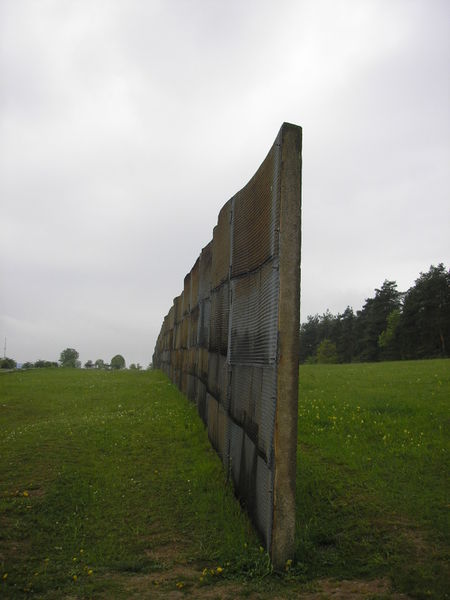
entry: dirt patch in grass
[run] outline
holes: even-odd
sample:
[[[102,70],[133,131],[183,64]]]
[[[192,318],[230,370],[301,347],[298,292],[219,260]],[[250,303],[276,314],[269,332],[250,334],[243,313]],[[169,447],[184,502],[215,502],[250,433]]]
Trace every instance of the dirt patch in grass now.
[[[297,596],[303,600],[317,600],[321,599],[346,600],[355,600],[383,598],[393,600],[409,600],[409,597],[403,594],[397,594],[392,592],[389,580],[384,578],[367,581],[355,580],[336,581],[334,580],[320,580],[314,583],[316,590],[309,592],[302,592]]]
[[[121,586],[126,598],[135,599],[175,600],[185,598],[197,598],[201,600],[234,600],[238,599],[259,600],[285,600],[289,599],[310,600],[411,600],[406,594],[392,593],[388,579],[379,579],[368,581],[353,580],[349,581],[320,580],[307,584],[288,584],[280,585],[280,589],[276,589],[273,585],[269,585],[267,590],[254,589],[263,587],[263,583],[248,583],[232,582],[224,580],[205,584],[199,581],[198,572],[188,567],[179,566],[167,572],[142,576],[121,577],[114,580]]]

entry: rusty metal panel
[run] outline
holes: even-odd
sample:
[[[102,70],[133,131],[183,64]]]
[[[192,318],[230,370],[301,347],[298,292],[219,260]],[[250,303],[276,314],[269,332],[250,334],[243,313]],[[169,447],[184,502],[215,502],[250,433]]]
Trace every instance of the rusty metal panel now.
[[[191,284],[191,275],[189,272],[184,279],[184,287],[182,296],[183,300],[183,304],[182,313],[184,315],[188,314],[190,311]]]
[[[173,301],[174,311],[174,323],[177,324],[181,321],[182,317],[182,295],[175,297]]]
[[[278,208],[280,152],[279,146],[275,143],[264,161],[256,173],[245,187],[235,195],[233,207],[232,277],[254,270],[276,255],[277,251],[277,234],[279,226],[279,212]]]
[[[199,292],[198,290],[199,301],[209,298],[210,294],[211,286],[211,279],[212,257],[212,240],[208,245],[203,248],[200,256],[199,267]]]
[[[168,324],[169,330],[173,330],[175,323],[175,307],[173,304],[169,311],[168,316]]]
[[[190,292],[190,303],[191,311],[198,304],[199,294],[199,269],[200,257],[199,257],[192,268],[190,274],[191,281]]]
[[[194,308],[192,308],[190,315],[190,323],[188,345],[190,347],[198,347],[198,339],[199,319],[199,315],[200,309],[197,303]]]
[[[197,401],[196,400],[196,395],[197,379],[194,375],[190,374],[187,374],[187,397],[193,402]]]
[[[181,324],[181,348],[188,348],[189,327],[190,321],[190,315],[186,313],[183,317]]]
[[[232,202],[230,199],[222,208],[219,214],[217,226],[214,228],[213,235],[211,278],[211,287],[214,289],[229,278],[230,260],[230,233],[231,215]]]

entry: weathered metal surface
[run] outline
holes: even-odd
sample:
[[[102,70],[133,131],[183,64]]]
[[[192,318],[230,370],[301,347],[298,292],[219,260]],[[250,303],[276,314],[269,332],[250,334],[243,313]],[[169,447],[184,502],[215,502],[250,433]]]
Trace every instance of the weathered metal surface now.
[[[301,128],[284,123],[266,158],[248,184],[222,207],[212,241],[204,248],[195,264],[185,278],[182,293],[176,298],[164,322],[156,345],[153,362],[167,374],[197,406],[198,411],[207,428],[209,437],[233,480],[237,494],[248,511],[261,535],[276,568],[281,568],[294,551],[296,447],[298,369],[297,360],[299,317],[300,265]]]
[[[229,279],[230,259],[230,232],[231,218],[232,202],[230,199],[222,208],[219,214],[217,226],[213,230],[212,253],[211,280],[211,289],[215,288],[222,283]]]

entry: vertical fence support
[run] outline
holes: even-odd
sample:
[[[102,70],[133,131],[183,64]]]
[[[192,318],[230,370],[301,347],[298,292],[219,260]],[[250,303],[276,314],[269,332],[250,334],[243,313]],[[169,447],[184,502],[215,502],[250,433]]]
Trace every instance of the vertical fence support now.
[[[300,313],[300,265],[301,243],[301,162],[302,132],[300,128],[285,124],[282,129],[281,180],[280,206],[279,265],[280,272],[278,318],[278,348],[277,399],[274,436],[274,495],[271,558],[275,569],[282,569],[287,559],[294,557],[296,469],[298,414],[298,360]]]

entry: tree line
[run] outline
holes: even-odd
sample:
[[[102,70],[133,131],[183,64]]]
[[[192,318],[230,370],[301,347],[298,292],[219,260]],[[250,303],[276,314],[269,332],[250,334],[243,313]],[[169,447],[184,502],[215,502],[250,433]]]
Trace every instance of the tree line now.
[[[48,361],[40,359],[35,362],[26,362],[21,365],[21,369],[42,368],[56,368],[60,366],[67,368],[81,368],[82,365],[80,360],[78,351],[72,348],[67,348],[62,351],[58,362],[54,361]],[[126,369],[126,363],[123,355],[117,354],[111,358],[110,363],[106,363],[103,359],[98,359],[94,362],[90,359],[84,363],[84,368],[88,369],[117,370]],[[15,359],[5,357],[0,360],[0,369],[14,369],[18,367]],[[142,370],[142,366],[138,363],[132,363],[129,367],[130,370]],[[150,364],[148,368],[152,368]]]
[[[301,324],[300,331],[299,358],[300,363],[341,363],[412,359],[419,359],[450,356],[450,271],[441,263],[437,266],[431,266],[428,272],[420,274],[414,285],[405,292],[398,291],[396,281],[385,280],[381,287],[375,290],[375,297],[367,298],[362,308],[355,313],[351,307],[347,307],[342,314],[333,315],[328,311],[322,315],[308,316],[306,322]]]

